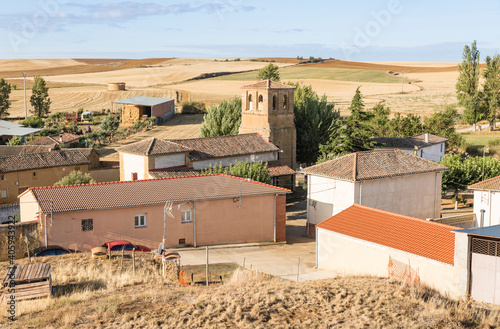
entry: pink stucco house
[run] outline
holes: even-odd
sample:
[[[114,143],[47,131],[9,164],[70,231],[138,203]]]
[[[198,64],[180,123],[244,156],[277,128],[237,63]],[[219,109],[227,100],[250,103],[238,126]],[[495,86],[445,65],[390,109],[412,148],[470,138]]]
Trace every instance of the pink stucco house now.
[[[56,244],[67,248],[86,251],[107,241],[123,239],[152,248],[158,247],[164,232],[164,217],[165,219],[166,247],[189,245],[194,246],[249,242],[286,241],[286,195],[289,191],[285,189],[236,177],[221,174],[134,181],[128,181],[55,187],[41,187],[31,188],[20,195],[21,222],[37,220],[41,231],[40,237],[42,245]],[[164,209],[167,201],[173,202],[171,210],[172,217],[165,216]]]

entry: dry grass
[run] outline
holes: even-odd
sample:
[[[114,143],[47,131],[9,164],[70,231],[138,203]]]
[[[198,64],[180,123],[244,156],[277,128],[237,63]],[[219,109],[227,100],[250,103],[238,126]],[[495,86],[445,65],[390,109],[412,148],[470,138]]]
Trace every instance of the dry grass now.
[[[415,327],[424,328],[463,328],[472,327],[493,328],[500,323],[500,312],[498,308],[487,309],[470,303],[453,301],[426,287],[412,288],[387,279],[370,277],[339,277],[334,279],[305,282],[284,281],[252,270],[236,270],[232,278],[223,285],[182,287],[158,276],[158,269],[145,257],[140,260],[141,267],[134,277],[128,268],[120,271],[119,258],[111,262],[105,259],[92,260],[88,254],[43,258],[53,264],[53,282],[59,289],[56,295],[49,299],[20,302],[18,306],[19,318],[14,323],[0,317],[0,327],[8,325],[13,328],[61,328],[65,327],[80,328],[94,327],[109,328],[156,328],[160,327],[177,328],[301,328],[305,327],[340,328],[346,327],[401,328]]]

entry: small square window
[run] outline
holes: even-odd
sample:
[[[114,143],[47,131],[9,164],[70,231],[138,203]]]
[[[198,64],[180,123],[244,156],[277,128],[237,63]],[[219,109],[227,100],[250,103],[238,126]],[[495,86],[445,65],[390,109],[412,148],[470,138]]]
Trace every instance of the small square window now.
[[[82,227],[82,231],[93,231],[93,219],[82,219],[81,221]]]
[[[146,225],[146,216],[145,214],[135,215],[135,227],[145,227]]]
[[[33,176],[36,176],[36,172],[33,172]]]
[[[179,238],[179,243],[177,244],[181,245],[185,245],[186,243],[186,239],[184,238],[180,239]]]
[[[184,210],[182,211],[181,212],[181,223],[191,222],[192,221],[191,216],[191,210]]]
[[[3,198],[7,198],[7,190],[0,190],[0,197]]]
[[[0,175],[0,180],[5,180],[5,175]]]

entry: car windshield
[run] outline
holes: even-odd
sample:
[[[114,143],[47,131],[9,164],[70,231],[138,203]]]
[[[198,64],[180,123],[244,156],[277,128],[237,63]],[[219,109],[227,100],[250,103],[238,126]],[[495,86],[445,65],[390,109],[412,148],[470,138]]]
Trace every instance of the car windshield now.
[[[119,244],[121,245],[116,245],[112,247],[111,246],[111,251],[121,251],[122,249],[126,251],[130,251],[133,250],[134,246],[129,244]]]

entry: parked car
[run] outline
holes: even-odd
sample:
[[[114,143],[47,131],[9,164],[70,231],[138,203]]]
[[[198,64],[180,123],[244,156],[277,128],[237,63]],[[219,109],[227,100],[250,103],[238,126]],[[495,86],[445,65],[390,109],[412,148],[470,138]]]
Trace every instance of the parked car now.
[[[102,246],[104,249],[105,247],[107,252],[108,250],[108,245],[109,243],[111,253],[112,252],[117,252],[122,251],[122,247],[124,251],[132,251],[135,247],[135,251],[142,252],[151,252],[151,249],[147,247],[139,245],[132,244],[131,242],[124,240],[116,240],[118,241],[113,241],[105,242]]]
[[[65,254],[74,253],[75,251],[67,249],[57,245],[50,245],[46,247],[40,247],[33,250],[31,254],[35,257],[50,256],[64,255]]]

